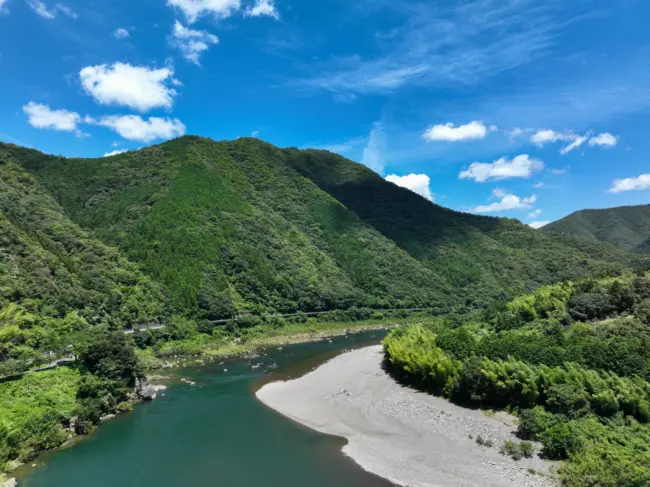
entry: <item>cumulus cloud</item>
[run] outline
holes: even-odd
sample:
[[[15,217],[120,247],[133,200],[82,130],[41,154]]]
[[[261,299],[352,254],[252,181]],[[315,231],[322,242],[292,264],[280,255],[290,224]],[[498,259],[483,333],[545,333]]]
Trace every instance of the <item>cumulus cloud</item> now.
[[[279,14],[274,4],[274,0],[256,0],[255,5],[246,9],[245,14],[247,16],[255,17],[264,16],[268,16],[273,18],[277,20],[279,19]]]
[[[633,190],[641,190],[650,188],[650,174],[643,174],[636,177],[622,179],[618,179],[613,182],[611,188],[607,191],[611,193],[616,193]]]
[[[122,116],[105,116],[91,122],[98,125],[112,129],[125,139],[143,142],[150,142],[159,139],[165,140],[184,135],[186,130],[185,125],[178,119],[151,117],[147,120],[135,115],[124,115]]]
[[[576,139],[572,134],[564,133],[560,133],[553,130],[539,130],[533,134],[530,139],[532,143],[541,147],[548,143],[552,143],[560,141],[568,141]]]
[[[181,50],[185,58],[195,64],[199,65],[199,58],[202,52],[206,51],[210,46],[219,43],[218,37],[205,31],[200,30],[196,30],[183,26],[180,22],[176,21],[171,36],[171,44]]]
[[[118,39],[122,39],[130,37],[130,34],[128,30],[124,28],[119,28],[114,31],[113,36]]]
[[[173,72],[170,68],[155,69],[144,66],[134,66],[119,62],[110,66],[106,65],[90,66],[83,68],[80,72],[80,80],[83,87],[98,103],[106,105],[121,105],[145,112],[157,107],[170,108],[177,92],[166,83],[174,83]]]
[[[472,121],[470,123],[456,127],[451,123],[432,125],[423,133],[422,138],[427,141],[446,141],[453,142],[477,139],[483,139],[487,133],[487,129],[483,122],[477,121]]]
[[[405,176],[398,176],[393,174],[386,176],[386,180],[399,186],[410,190],[418,194],[431,201],[435,200],[430,188],[430,179],[428,175],[424,174],[409,174]]]
[[[56,18],[57,14],[60,12],[74,19],[78,19],[78,15],[69,7],[63,4],[57,4],[51,9],[43,2],[39,0],[28,0],[27,3],[30,8],[36,13],[40,16],[47,19],[52,19]],[[2,0],[0,0],[0,8],[2,5]]]
[[[591,138],[588,144],[591,146],[597,146],[610,148],[616,146],[618,142],[618,138],[612,134],[605,132]]]
[[[529,197],[520,198],[516,195],[499,188],[497,188],[492,192],[492,196],[500,199],[499,201],[486,205],[480,205],[471,210],[474,213],[488,213],[499,212],[518,209],[526,209],[531,208],[536,201],[536,194]]]
[[[23,107],[23,111],[27,114],[29,124],[36,128],[43,129],[51,129],[61,131],[77,131],[79,122],[81,124],[81,116],[77,113],[61,109],[57,110],[53,110],[48,106],[31,101]]]
[[[128,152],[128,150],[126,149],[118,149],[107,153],[105,153],[103,157],[109,157],[117,155]]]
[[[485,182],[491,180],[499,180],[511,178],[528,178],[536,171],[543,169],[544,165],[543,161],[534,158],[530,158],[528,154],[522,154],[515,157],[511,160],[505,158],[501,158],[491,163],[473,162],[467,170],[462,171],[459,175],[459,179],[472,179],[478,182]]]
[[[200,17],[204,15],[212,15],[220,18],[224,18],[228,17],[240,9],[241,5],[241,0],[168,0],[167,4],[172,7],[181,10],[185,15],[189,23],[194,23]]]
[[[368,138],[368,143],[364,149],[361,163],[365,165],[374,171],[380,174],[383,172],[385,166],[383,153],[385,149],[385,137],[382,124],[379,122],[375,122]]]
[[[549,220],[544,220],[542,221],[535,221],[528,223],[529,226],[535,229],[538,229],[551,223],[551,221]]]
[[[542,214],[544,212],[540,209],[535,209],[535,210],[527,215],[528,218],[534,218]]]

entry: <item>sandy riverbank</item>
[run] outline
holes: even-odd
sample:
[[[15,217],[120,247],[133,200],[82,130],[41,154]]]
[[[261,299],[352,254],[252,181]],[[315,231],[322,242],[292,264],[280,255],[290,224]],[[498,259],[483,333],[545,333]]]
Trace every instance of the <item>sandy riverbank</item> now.
[[[382,356],[381,346],[372,346],[340,355],[302,378],[285,382],[276,382],[265,385],[256,394],[259,399],[270,407],[300,423],[324,433],[345,437],[349,441],[342,451],[365,469],[400,485],[412,487],[545,487],[553,485],[550,479],[529,473],[528,468],[546,472],[549,466],[539,459],[527,459],[516,462],[498,453],[498,448],[506,439],[517,440],[512,434],[514,428],[505,415],[489,417],[479,411],[465,409],[439,398],[414,391],[398,384],[381,369]],[[491,448],[478,446],[474,440],[479,435],[494,440],[495,446]]]

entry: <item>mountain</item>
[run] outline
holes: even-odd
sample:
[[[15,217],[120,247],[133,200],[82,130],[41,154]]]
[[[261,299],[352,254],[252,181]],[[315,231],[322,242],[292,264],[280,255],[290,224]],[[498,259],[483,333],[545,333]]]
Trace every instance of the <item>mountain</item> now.
[[[575,212],[542,228],[546,232],[568,235],[573,235],[589,240],[609,243],[623,250],[639,253],[650,253],[650,205],[639,205],[637,206],[625,206],[606,209],[583,210]]]
[[[199,318],[219,318],[242,312],[309,311],[355,306],[384,307],[440,307],[485,305],[492,298],[518,294],[548,283],[604,270],[620,269],[634,260],[630,255],[601,243],[535,231],[515,220],[477,216],[451,211],[384,180],[366,167],[325,151],[280,149],[254,138],[218,142],[190,135],[159,145],[102,159],[68,159],[0,143],[0,159],[7,165],[25,170],[46,189],[44,207],[54,198],[67,218],[133,263],[166,293],[172,312]]]
[[[103,324],[120,327],[128,324],[151,321],[164,314],[164,297],[159,286],[141,273],[136,266],[121,256],[117,250],[106,245],[82,230],[68,218],[61,207],[38,182],[36,178],[7,157],[6,146],[0,156],[0,376],[23,369],[25,364],[37,365],[46,361],[46,357],[39,353],[37,349],[62,352],[68,344],[72,343],[91,326]],[[35,152],[27,152],[32,155],[43,157]]]

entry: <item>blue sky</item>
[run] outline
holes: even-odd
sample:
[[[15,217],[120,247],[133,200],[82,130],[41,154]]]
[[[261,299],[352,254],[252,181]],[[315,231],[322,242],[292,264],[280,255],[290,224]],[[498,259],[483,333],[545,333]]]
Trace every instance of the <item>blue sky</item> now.
[[[0,139],[67,156],[101,157],[114,151],[138,148],[186,133],[222,140],[254,135],[277,145],[328,149],[365,164],[388,179],[445,206],[464,211],[515,218],[537,226],[578,209],[650,203],[650,177],[650,2],[643,0],[449,0],[427,1],[355,0],[0,0]]]

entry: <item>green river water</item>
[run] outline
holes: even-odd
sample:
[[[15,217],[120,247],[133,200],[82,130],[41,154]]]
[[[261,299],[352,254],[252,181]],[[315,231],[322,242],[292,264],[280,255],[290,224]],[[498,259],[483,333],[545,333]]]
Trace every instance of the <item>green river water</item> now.
[[[268,348],[260,358],[248,360],[239,359],[176,371],[173,375],[197,382],[193,386],[175,379],[164,394],[153,402],[138,405],[134,411],[100,427],[96,433],[65,450],[46,454],[37,460],[39,466],[19,479],[18,487],[183,487],[187,486],[262,487],[387,487],[391,484],[364,471],[339,451],[345,440],[320,434],[299,425],[264,406],[254,396],[254,391],[267,381],[300,376],[345,349],[378,343],[386,332],[371,331],[325,341],[286,346],[281,350]],[[263,362],[261,367],[254,369],[250,365]]]

